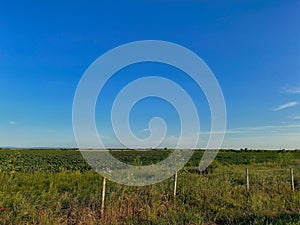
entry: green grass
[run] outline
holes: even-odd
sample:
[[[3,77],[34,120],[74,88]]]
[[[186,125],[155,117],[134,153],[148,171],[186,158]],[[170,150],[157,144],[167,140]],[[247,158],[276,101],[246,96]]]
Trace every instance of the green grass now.
[[[177,198],[172,197],[173,181],[172,177],[161,183],[145,187],[130,187],[121,185],[108,181],[104,216],[100,215],[102,180],[101,176],[94,172],[90,168],[84,161],[79,152],[68,150],[22,150],[18,151],[0,150],[0,208],[5,208],[4,212],[0,211],[0,224],[9,224],[13,225],[24,224],[39,224],[43,225],[54,224],[173,224],[288,224],[300,224],[300,152],[220,152],[210,171],[204,175],[197,173],[197,166],[203,153],[197,151],[186,167],[179,172]],[[147,164],[159,161],[169,155],[170,151],[158,151],[136,152],[127,151],[121,152],[114,152],[115,157],[125,162]],[[289,166],[294,167],[296,191],[292,192],[290,187]],[[250,192],[245,191],[245,168],[249,168],[250,184]]]
[[[13,170],[19,172],[47,171],[52,172],[58,172],[62,170],[78,170],[82,172],[90,170],[90,166],[84,160],[79,151],[69,150],[0,150],[0,172],[10,171]],[[257,152],[224,151],[220,151],[216,158],[217,162],[223,165],[248,165],[254,163],[266,163],[271,162],[276,163],[280,166],[287,166],[293,161],[300,162],[300,151],[288,152],[264,151]],[[143,165],[147,165],[159,162],[167,157],[172,150],[153,150],[151,151],[116,151],[111,153],[118,159],[129,164],[134,164],[138,162]],[[196,151],[187,165],[194,167],[198,166],[204,151]]]

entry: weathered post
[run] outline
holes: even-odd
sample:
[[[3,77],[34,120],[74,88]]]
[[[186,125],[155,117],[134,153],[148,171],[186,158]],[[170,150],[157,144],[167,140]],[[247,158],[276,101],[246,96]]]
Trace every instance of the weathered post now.
[[[250,188],[249,185],[249,171],[247,167],[246,169],[246,188],[247,192],[248,192]]]
[[[291,186],[292,191],[296,190],[295,189],[294,183],[294,179],[293,168],[290,168],[290,172]]]
[[[104,213],[105,201],[106,185],[106,177],[103,177],[102,190],[102,194],[101,209],[101,215],[105,214]]]
[[[177,185],[178,173],[176,172],[174,176],[174,192],[173,193],[174,197],[176,197],[177,189]]]

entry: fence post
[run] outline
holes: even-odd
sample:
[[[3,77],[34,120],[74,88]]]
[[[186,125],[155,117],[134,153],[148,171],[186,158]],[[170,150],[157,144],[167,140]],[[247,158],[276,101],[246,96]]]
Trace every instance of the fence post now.
[[[250,188],[249,187],[249,171],[247,167],[246,169],[246,188],[247,192],[248,192]]]
[[[295,189],[294,183],[294,179],[293,168],[290,168],[290,172],[291,186],[293,192]]]
[[[177,189],[177,183],[178,175],[177,170],[174,176],[174,192],[173,193],[174,197],[176,197]]]
[[[104,214],[105,200],[106,184],[106,177],[103,177],[102,190],[102,194],[101,209],[101,215],[102,215]]]

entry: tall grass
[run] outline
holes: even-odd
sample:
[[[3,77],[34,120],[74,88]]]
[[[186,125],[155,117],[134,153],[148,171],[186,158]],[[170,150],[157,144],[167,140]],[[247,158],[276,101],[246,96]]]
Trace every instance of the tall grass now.
[[[244,175],[239,167],[235,166],[226,167],[222,166],[218,170],[209,175],[190,174],[184,171],[179,173],[178,192],[176,199],[172,198],[172,178],[159,184],[146,187],[128,187],[108,182],[107,196],[105,208],[105,215],[101,217],[100,210],[101,177],[93,172],[66,171],[55,173],[44,172],[26,173],[1,173],[0,178],[0,205],[6,209],[0,216],[0,224],[109,224],[203,224],[209,222],[220,224],[266,224],[262,221],[284,221],[280,224],[285,224],[291,221],[293,225],[300,220],[300,201],[299,186],[294,193],[290,189],[288,170],[284,173],[269,173],[251,174],[251,188],[248,194],[245,189]],[[252,167],[259,168],[259,164]]]
[[[204,174],[197,173],[196,167],[190,165],[181,170],[178,177],[178,191],[176,199],[172,196],[173,184],[172,178],[158,184],[144,187],[130,187],[121,185],[108,181],[107,188],[105,210],[104,216],[100,214],[102,182],[102,177],[91,170],[66,169],[54,170],[34,170],[26,171],[19,167],[19,162],[14,169],[15,157],[10,162],[10,170],[1,169],[0,178],[0,225],[39,224],[43,225],[70,224],[84,224],[88,225],[99,224],[217,224],[300,224],[300,174],[299,161],[293,157],[290,161],[272,162],[268,161],[244,163],[239,164],[215,162],[213,168]],[[294,167],[296,190],[292,191],[290,186],[289,167]],[[246,192],[245,181],[245,168],[249,168],[250,184],[250,191]],[[42,168],[48,168],[48,165],[41,165]],[[246,153],[251,159],[251,153]],[[77,168],[74,164],[71,168]],[[8,166],[7,162],[2,164]]]

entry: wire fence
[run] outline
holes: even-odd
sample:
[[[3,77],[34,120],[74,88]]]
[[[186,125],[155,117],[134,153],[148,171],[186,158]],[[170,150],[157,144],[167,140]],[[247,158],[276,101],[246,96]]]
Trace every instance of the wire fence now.
[[[173,180],[170,184],[173,186],[170,192],[170,196],[173,196],[175,198],[179,195],[181,190],[183,190],[178,187],[185,184],[179,182],[180,178],[188,174],[200,177],[204,179],[211,179],[225,181],[231,180],[235,184],[240,186],[244,186],[246,192],[250,192],[259,189],[259,186],[269,185],[276,185],[280,183],[288,184],[292,192],[299,192],[300,186],[300,168],[267,168],[259,169],[243,167],[237,170],[232,170],[228,168],[223,171],[215,171],[199,173],[199,170],[196,174],[197,169],[196,167],[188,167],[183,170],[175,173]],[[105,201],[107,193],[107,185],[111,185],[108,182],[107,184],[105,176],[103,178],[93,182],[99,187],[98,191],[99,201],[101,209],[101,214],[105,214]],[[23,190],[21,194],[20,191],[14,192],[13,190],[7,191],[2,191],[0,188],[0,198],[8,198],[13,195],[19,194],[26,198],[30,198],[33,193],[38,191],[32,190],[25,191]],[[50,204],[55,204],[55,198],[54,196],[49,199]],[[213,191],[208,189],[205,191]],[[84,177],[80,178],[84,180]]]

